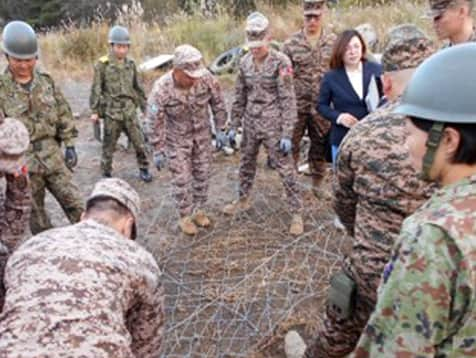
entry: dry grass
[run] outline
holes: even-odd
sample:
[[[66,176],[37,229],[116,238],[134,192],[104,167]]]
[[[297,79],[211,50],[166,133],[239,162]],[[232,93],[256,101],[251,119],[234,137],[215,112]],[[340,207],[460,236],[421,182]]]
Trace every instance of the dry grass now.
[[[150,14],[144,14],[143,8],[136,3],[120,10],[117,23],[127,25],[132,33],[133,44],[130,55],[139,62],[162,53],[170,53],[178,44],[189,43],[202,50],[206,61],[210,61],[220,53],[234,46],[241,44],[243,40],[243,25],[224,13],[216,19],[206,19],[199,15],[188,16],[182,13],[177,13],[160,20],[143,21],[143,18],[150,18]],[[93,63],[101,56],[107,53],[107,35],[110,25],[100,17],[86,28],[67,23],[61,30],[50,31],[40,37],[42,52],[41,60],[45,68],[59,77],[64,76],[78,78],[91,76]],[[425,4],[406,1],[398,1],[390,3],[368,7],[360,7],[352,5],[330,9],[327,18],[328,25],[336,32],[367,22],[375,26],[381,40],[390,27],[403,23],[415,23],[431,34],[430,22],[422,18]],[[259,9],[268,15],[272,22],[273,35],[276,40],[283,40],[302,25],[302,15],[300,6],[295,4],[290,5],[283,9],[260,4]]]

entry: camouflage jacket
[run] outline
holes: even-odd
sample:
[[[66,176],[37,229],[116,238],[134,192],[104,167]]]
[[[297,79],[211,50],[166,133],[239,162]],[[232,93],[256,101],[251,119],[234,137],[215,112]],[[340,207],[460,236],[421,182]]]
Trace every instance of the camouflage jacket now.
[[[400,236],[393,252],[391,261],[386,266],[379,292],[377,306],[367,325],[354,353],[356,357],[475,357],[476,323],[476,211],[474,205],[476,201],[476,175],[446,187],[434,194],[430,200],[404,222]]]
[[[8,256],[24,238],[25,232],[29,226],[29,220],[31,208],[31,196],[30,187],[26,176],[22,176],[16,177],[12,175],[7,175],[5,182],[6,190],[0,185],[1,190],[0,207],[0,313],[2,309],[4,296],[3,281],[3,275]]]
[[[248,53],[242,58],[235,86],[235,92],[231,115],[231,126],[235,128],[242,126],[247,130],[260,131],[266,133],[271,133],[281,136],[291,138],[294,126],[297,121],[297,111],[295,94],[293,82],[293,72],[291,63],[288,57],[282,53],[271,48],[268,55],[262,64],[258,67],[254,62],[252,54]]]
[[[52,78],[47,74],[35,71],[29,90],[14,81],[11,72],[7,69],[0,79],[0,108],[6,116],[16,118],[23,122],[28,130],[31,143],[27,155],[28,168],[31,173],[38,173],[45,169],[50,169],[62,164],[63,158],[59,147],[63,142],[66,147],[74,146],[74,140],[78,134],[70,107],[61,92],[56,86]]]
[[[316,113],[315,109],[320,87],[320,83],[323,76],[329,69],[333,45],[336,39],[336,35],[332,33],[323,32],[320,38],[316,44],[310,44],[303,29],[290,37],[283,45],[282,50],[290,59],[293,65],[294,77],[294,83],[296,95],[298,111],[300,113]]]
[[[405,142],[406,138],[405,118],[391,113],[397,103],[388,103],[380,109],[368,116],[351,129],[342,142],[336,168],[334,187],[334,205],[336,212],[350,235],[354,237],[353,248],[347,261],[354,277],[374,276],[375,286],[367,292],[375,301],[377,287],[382,269],[388,261],[394,243],[399,234],[402,222],[429,198],[434,189],[433,185],[420,179],[418,174],[413,168]]]
[[[95,66],[94,77],[90,97],[90,107],[92,112],[98,114],[102,117],[107,116],[114,118],[122,118],[123,112],[132,116],[138,106],[144,113],[146,109],[146,97],[143,88],[139,82],[136,66],[133,60],[126,58],[123,64],[119,63],[112,54],[101,58]]]
[[[163,334],[164,321],[163,310],[163,292],[157,264],[151,255],[135,242],[127,239],[111,228],[91,219],[74,225],[48,231],[34,237],[19,247],[9,259],[5,272],[5,285],[7,289],[4,310],[0,317],[0,357],[65,357],[128,358],[132,357],[155,358],[159,356]]]
[[[148,108],[146,116],[146,122],[149,133],[149,138],[155,150],[160,152],[165,150],[166,143],[177,144],[183,141],[194,140],[194,134],[203,135],[211,135],[210,115],[209,111],[210,107],[214,117],[216,128],[221,129],[225,128],[227,117],[225,105],[220,85],[213,75],[209,74],[198,80],[190,90],[182,90],[176,87],[173,77],[172,70],[156,81],[148,99]]]

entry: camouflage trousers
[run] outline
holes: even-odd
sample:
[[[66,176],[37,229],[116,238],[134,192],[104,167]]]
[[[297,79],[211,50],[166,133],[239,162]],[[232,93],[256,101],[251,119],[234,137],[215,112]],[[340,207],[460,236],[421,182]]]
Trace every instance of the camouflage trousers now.
[[[317,121],[325,121],[318,116],[314,117],[309,113],[298,113],[298,120],[294,128],[292,139],[293,155],[293,159],[296,167],[298,166],[300,155],[300,144],[307,128],[307,132],[310,139],[310,146],[308,154],[308,161],[314,187],[318,186],[324,177],[327,165],[325,158],[326,147],[326,142],[325,133],[323,133],[323,126],[319,126]]]
[[[35,235],[41,232],[52,228],[53,226],[45,209],[45,199],[46,189],[50,192],[60,205],[71,223],[79,222],[82,213],[84,209],[82,200],[78,189],[71,181],[71,175],[66,166],[62,166],[50,171],[46,173],[30,173],[30,180],[33,200],[30,224],[32,234]]]
[[[284,155],[280,152],[279,147],[280,136],[275,134],[271,135],[252,131],[245,128],[241,145],[241,153],[239,173],[239,179],[240,183],[239,192],[240,197],[248,196],[252,188],[254,180],[256,175],[258,155],[261,144],[263,144],[267,150],[270,160],[276,165],[276,169],[281,177],[286,194],[288,205],[296,211],[301,210],[300,192],[296,181],[295,170],[291,155]]]
[[[167,150],[167,155],[169,159],[169,169],[173,178],[174,198],[181,217],[191,215],[194,209],[203,207],[207,200],[209,183],[212,152],[211,139],[208,129],[200,134],[194,134],[193,139],[177,138],[178,142],[168,143]]]
[[[101,168],[104,173],[111,173],[112,169],[113,156],[115,151],[117,142],[122,132],[125,132],[129,140],[132,144],[136,153],[136,156],[139,168],[144,169],[148,168],[149,164],[147,157],[147,152],[145,144],[145,140],[137,119],[133,116],[124,116],[121,121],[107,116],[104,119],[104,135],[102,149],[102,153]]]
[[[367,277],[364,275],[357,275],[352,268],[344,263],[344,271],[357,283],[357,292],[355,300],[355,305],[351,317],[347,319],[342,319],[337,316],[331,307],[327,306],[323,322],[323,327],[320,328],[317,338],[308,348],[305,355],[306,358],[332,358],[343,357],[352,352],[357,344],[360,337],[375,307],[377,299],[377,291],[380,280],[380,271]]]

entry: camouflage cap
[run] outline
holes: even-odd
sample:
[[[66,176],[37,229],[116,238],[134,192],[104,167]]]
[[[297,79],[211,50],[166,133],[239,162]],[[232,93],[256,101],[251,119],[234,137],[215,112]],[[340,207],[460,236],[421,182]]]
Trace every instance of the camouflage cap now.
[[[267,44],[266,37],[268,33],[269,24],[269,20],[261,13],[257,12],[253,12],[253,13],[249,15],[246,21],[246,29],[247,46],[250,48],[263,46]]]
[[[13,118],[7,118],[3,119],[3,115],[0,121],[0,172],[7,173],[15,173],[20,167],[24,165],[24,153],[28,150],[29,144],[29,137],[28,130],[22,122]]]
[[[448,9],[452,7],[453,7],[459,3],[466,1],[472,4],[472,0],[429,0],[429,6],[430,8],[427,13],[427,17],[434,18],[441,15],[443,13]]]
[[[116,200],[130,211],[137,223],[140,211],[140,198],[137,192],[124,180],[117,178],[105,178],[96,183],[92,192],[87,201],[88,202],[97,197],[108,197]]]
[[[303,11],[305,16],[308,15],[320,16],[323,12],[324,6],[326,2],[325,0],[304,0],[303,3]]]
[[[203,66],[202,61],[202,55],[200,51],[194,47],[188,44],[184,44],[176,48],[174,52],[173,64],[175,68],[181,69],[189,76],[193,78],[197,78],[201,77],[207,73],[207,69]]]
[[[384,72],[399,71],[411,68],[417,68],[423,61],[434,53],[436,49],[434,44],[424,32],[414,25],[408,24],[404,24],[391,29],[387,35],[386,44],[382,56],[382,64]]]

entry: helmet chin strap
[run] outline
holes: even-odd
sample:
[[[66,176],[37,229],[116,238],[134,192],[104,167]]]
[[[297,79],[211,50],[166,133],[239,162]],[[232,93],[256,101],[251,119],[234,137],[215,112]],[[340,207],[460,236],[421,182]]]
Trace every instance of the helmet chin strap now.
[[[440,122],[434,122],[430,130],[428,138],[426,144],[427,149],[423,159],[423,167],[422,176],[424,180],[430,180],[430,171],[433,164],[434,158],[436,154],[437,149],[442,137],[444,128],[444,123]]]

